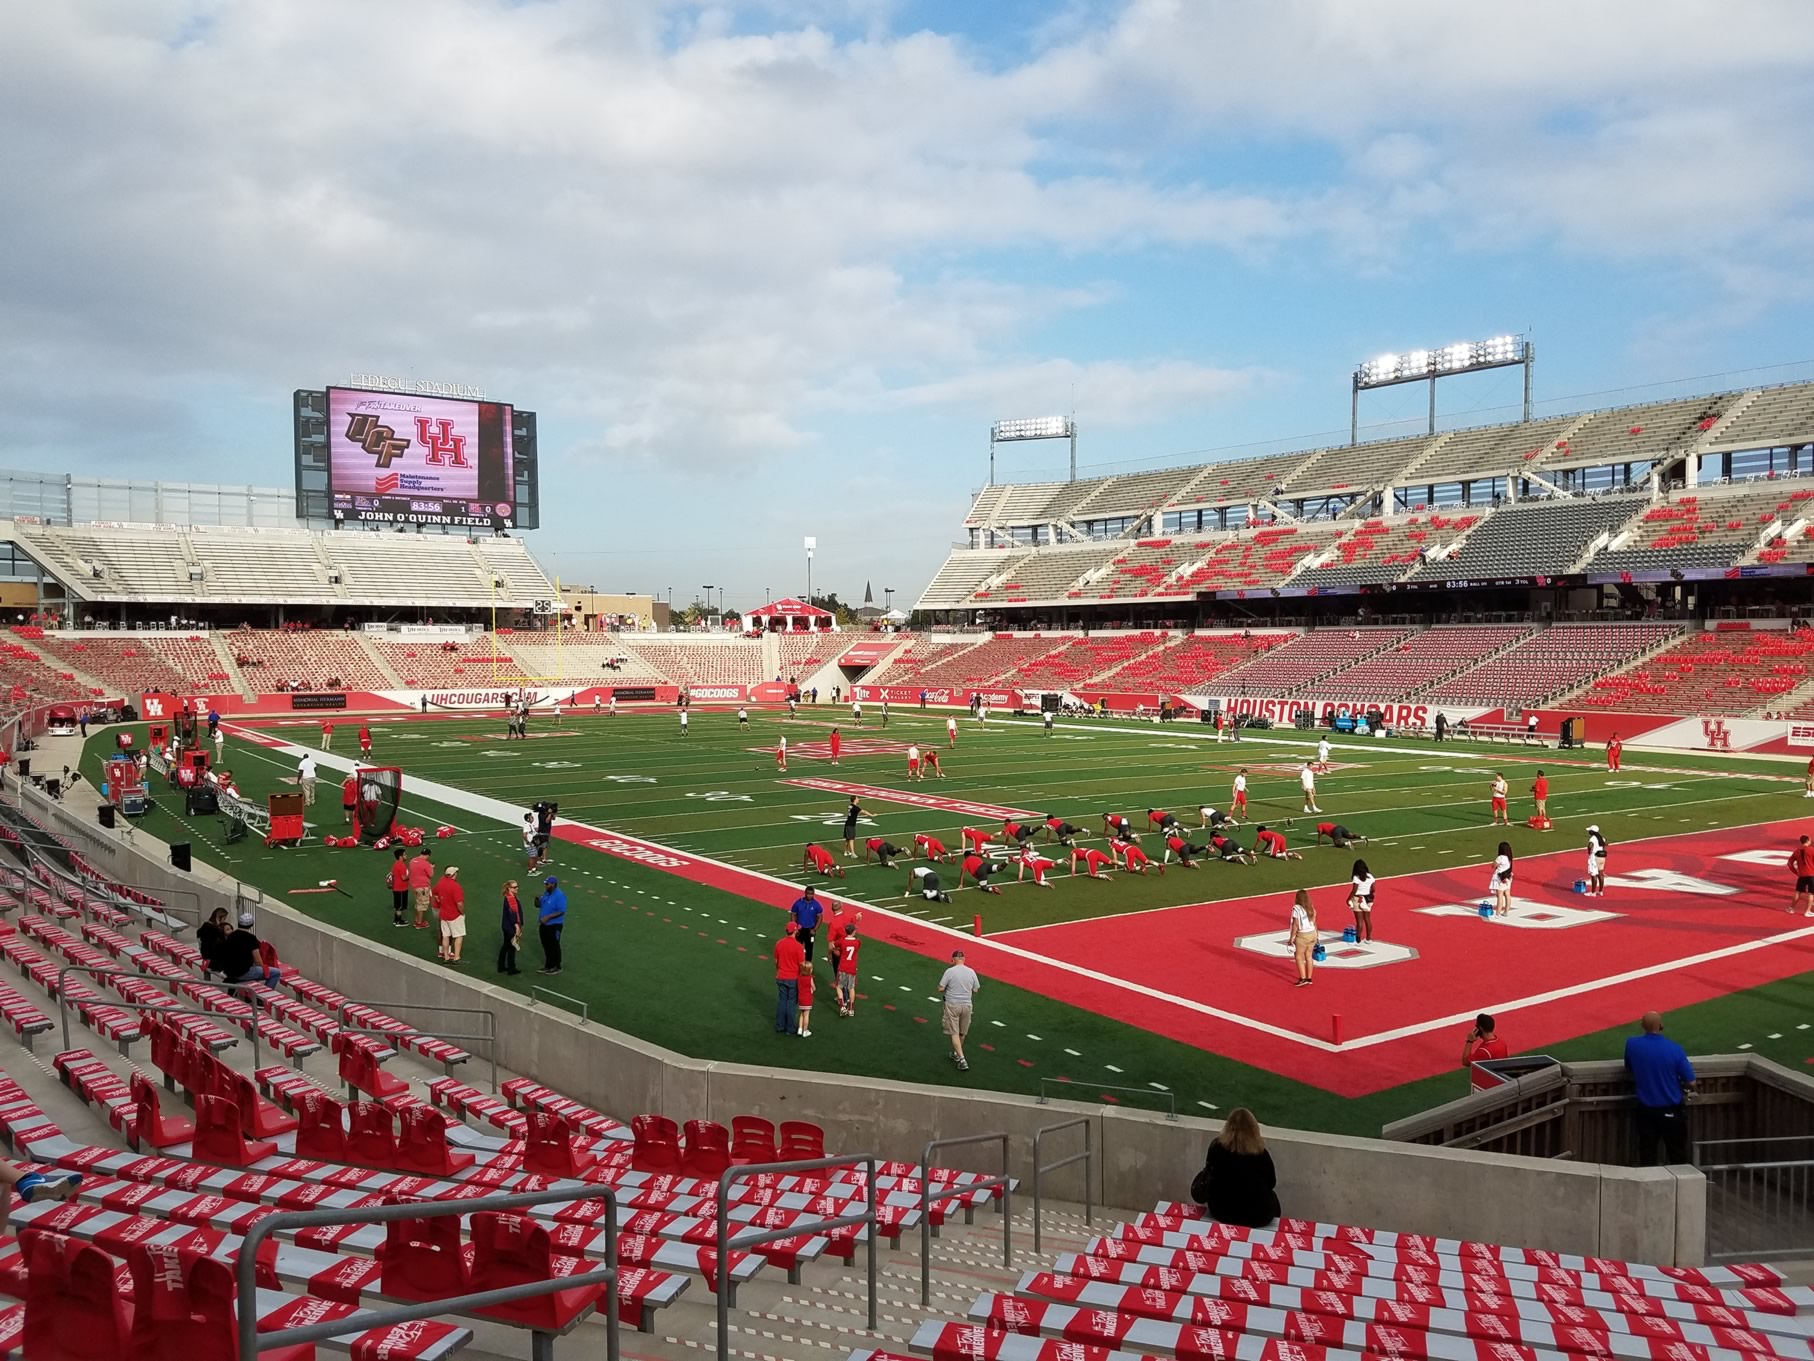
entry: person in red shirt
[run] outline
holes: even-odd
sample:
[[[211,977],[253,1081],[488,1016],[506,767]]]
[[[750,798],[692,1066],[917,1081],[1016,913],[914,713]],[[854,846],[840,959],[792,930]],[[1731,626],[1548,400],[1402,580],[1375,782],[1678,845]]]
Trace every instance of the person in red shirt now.
[[[810,1014],[814,998],[815,977],[810,964],[804,964],[800,970],[797,982],[796,999],[796,1035],[801,1038],[811,1037],[810,1022]]]
[[[1193,846],[1181,832],[1174,831],[1166,837],[1166,850],[1163,858],[1165,863],[1169,864],[1172,856],[1176,854],[1181,865],[1187,868],[1198,868],[1193,858],[1208,848]]]
[[[1144,874],[1153,863],[1150,858],[1133,840],[1116,838],[1110,842],[1111,852],[1119,855],[1126,872]],[[1161,876],[1165,873],[1165,866],[1161,864],[1156,867]]]
[[[369,758],[371,753],[372,743],[369,727],[362,725],[359,730],[358,737],[362,757]]]
[[[406,853],[404,846],[393,847],[393,860],[387,875],[387,883],[393,898],[393,927],[405,926],[405,915],[409,899],[409,866],[405,859]]]
[[[854,1018],[855,1010],[857,973],[860,942],[857,932],[857,922],[851,921],[836,942],[834,953],[836,975],[836,990],[840,1016]]]
[[[1619,772],[1622,753],[1622,743],[1618,734],[1614,732],[1606,747],[1607,764],[1609,772]],[[1811,762],[1811,769],[1814,769],[1814,762]]]
[[[1003,840],[1012,840],[1024,846],[1037,833],[1033,827],[1018,822],[1011,818],[1004,818],[1002,826]]]
[[[1017,861],[1017,882],[1021,882],[1027,869],[1033,870],[1035,886],[1052,887],[1046,876],[1046,872],[1055,866],[1055,861],[1040,855],[1029,843],[1023,847]]]
[[[1810,758],[1804,781],[1804,798],[1814,798],[1814,758]]]
[[[1343,824],[1330,821],[1317,823],[1315,843],[1320,846],[1323,837],[1328,837],[1335,849],[1344,849],[1354,844],[1365,844],[1370,840],[1365,836],[1355,834]]]
[[[877,836],[867,838],[864,844],[863,861],[868,863],[872,855],[883,868],[893,868],[893,860],[904,852],[900,848],[887,841],[884,837]]]
[[[348,774],[342,784],[342,795],[343,809],[346,825],[351,828],[354,824],[357,799],[357,772]]]
[[[960,833],[960,845],[979,853],[984,845],[991,843],[997,839],[993,833],[972,827],[964,827]]]
[[[809,842],[805,845],[803,857],[803,868],[828,877],[844,877],[843,867],[837,864],[833,856],[816,843]]]
[[[995,862],[986,859],[978,854],[972,853],[965,856],[961,862],[958,886],[961,890],[964,878],[967,874],[976,884],[978,888],[988,893],[999,894],[1001,890],[986,881],[999,867]]]
[[[1166,833],[1179,821],[1174,815],[1165,810],[1150,808],[1146,810],[1149,824]]]
[[[1269,858],[1291,860],[1302,859],[1302,854],[1288,850],[1287,841],[1283,833],[1269,828],[1262,823],[1255,832],[1256,849],[1259,854]]]
[[[410,889],[413,912],[413,925],[415,929],[426,929],[428,912],[431,905],[434,869],[430,850],[424,847],[409,861],[408,884]]]
[[[800,976],[805,966],[805,950],[795,936],[793,926],[790,918],[773,950],[773,956],[777,989],[777,1004],[775,1018],[775,1033],[780,1034],[796,1034],[798,1019],[798,991]]]
[[[916,850],[928,860],[944,862],[950,860],[950,853],[944,843],[935,837],[928,834],[915,834],[913,839]]]
[[[1509,1048],[1505,1041],[1496,1034],[1494,1017],[1486,1013],[1482,1013],[1477,1016],[1474,1026],[1464,1038],[1461,1064],[1464,1069],[1471,1067],[1475,1062],[1509,1057]]]
[[[1045,820],[1045,838],[1048,842],[1055,839],[1062,845],[1070,848],[1074,839],[1082,830],[1056,814],[1051,814]]]
[[[449,866],[434,887],[432,895],[439,923],[440,944],[437,956],[453,964],[460,964],[466,930],[463,905],[464,899],[463,890],[458,882],[458,866]]]
[[[924,771],[929,771],[941,779],[945,778],[938,753],[935,748],[927,747],[923,752],[922,758]],[[924,779],[924,773],[920,778]]]
[[[1129,819],[1123,815],[1104,812],[1102,816],[1104,834],[1112,838],[1130,842],[1138,841],[1138,836],[1132,829]]]
[[[1073,847],[1071,849],[1071,875],[1075,877],[1079,862],[1083,863],[1090,878],[1094,879],[1100,877],[1098,871],[1116,868],[1116,859],[1113,853],[1086,847]]]
[[[320,749],[324,751],[331,750],[332,739],[335,726],[331,720],[323,720],[321,726]]]
[[[859,918],[861,914],[848,912],[842,902],[834,902],[831,911],[825,918],[827,933],[828,958],[834,971],[836,967],[836,951],[838,943],[844,932]]]
[[[1541,819],[1547,817],[1546,804],[1549,791],[1549,782],[1543,771],[1539,769],[1532,786],[1532,793],[1537,817]]]
[[[842,743],[841,734],[837,728],[832,728],[828,736],[831,764],[835,765],[839,764]]]
[[[784,732],[780,737],[775,752],[775,758],[778,771],[783,773],[787,772],[787,738]]]
[[[1788,859],[1788,867],[1795,876],[1794,894],[1791,905],[1787,910],[1793,915],[1799,908],[1804,916],[1814,915],[1814,846],[1810,845],[1810,836],[1802,835],[1797,846]]]

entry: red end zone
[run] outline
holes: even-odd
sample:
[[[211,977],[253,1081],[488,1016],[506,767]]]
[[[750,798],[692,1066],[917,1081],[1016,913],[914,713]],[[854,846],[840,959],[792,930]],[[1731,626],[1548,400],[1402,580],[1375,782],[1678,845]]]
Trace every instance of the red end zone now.
[[[1578,895],[1572,885],[1586,874],[1584,849],[1519,858],[1512,918],[1482,920],[1477,909],[1487,890],[1487,868],[1475,865],[1380,881],[1372,948],[1342,945],[1339,932],[1350,923],[1345,884],[1312,891],[1328,955],[1311,988],[1299,989],[1284,941],[1289,895],[1275,894],[1011,932],[993,939],[1054,961],[1084,966],[1123,979],[1134,991],[1109,1013],[1167,1035],[1344,1095],[1359,1095],[1457,1067],[1461,1039],[1476,1012],[1492,1012],[1513,1052],[1525,1052],[1593,1030],[1632,1023],[1645,1010],[1677,1007],[1814,969],[1814,924],[1785,915],[1791,883],[1782,864],[1802,824],[1786,823],[1626,842],[1613,847],[1604,899]]]

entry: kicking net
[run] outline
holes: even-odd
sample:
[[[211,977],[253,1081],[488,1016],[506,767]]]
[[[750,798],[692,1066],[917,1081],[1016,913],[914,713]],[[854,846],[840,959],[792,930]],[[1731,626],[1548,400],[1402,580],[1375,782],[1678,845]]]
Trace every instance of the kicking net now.
[[[374,841],[389,834],[400,805],[403,772],[397,768],[364,768],[359,771],[356,795],[356,815],[359,834],[363,840]]]

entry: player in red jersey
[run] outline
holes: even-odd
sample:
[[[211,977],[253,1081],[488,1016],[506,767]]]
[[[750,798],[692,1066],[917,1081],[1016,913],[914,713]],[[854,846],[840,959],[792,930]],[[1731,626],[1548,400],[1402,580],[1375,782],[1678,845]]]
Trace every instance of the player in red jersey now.
[[[1233,782],[1231,796],[1231,815],[1237,822],[1245,817],[1248,809],[1248,769],[1243,767],[1238,772]]]
[[[1111,852],[1120,856],[1123,867],[1127,872],[1143,874],[1153,863],[1145,852],[1131,840],[1117,839],[1110,842]],[[1163,877],[1166,868],[1161,864],[1156,867]]]
[[[944,843],[935,837],[928,834],[915,834],[913,838],[916,851],[928,860],[944,862],[951,859],[951,855]]]
[[[912,781],[918,781],[923,779],[920,747],[913,743],[907,750],[907,780]]]
[[[840,1016],[854,1018],[855,1011],[857,971],[860,946],[856,922],[849,923],[834,944],[836,995]]]
[[[371,757],[372,741],[369,727],[362,725],[358,732],[358,740],[363,759]]]
[[[1146,811],[1149,824],[1168,836],[1178,823],[1176,816],[1165,810],[1149,808]]]
[[[1057,862],[1041,855],[1029,844],[1025,844],[1017,858],[1017,882],[1022,881],[1026,870],[1032,869],[1035,886],[1052,887],[1046,876],[1047,871],[1055,867]]]
[[[1117,863],[1114,853],[1087,847],[1071,847],[1071,876],[1075,876],[1080,862],[1084,865],[1090,878],[1094,879],[1100,877],[1098,870],[1110,870],[1116,867]]]
[[[1001,890],[987,882],[990,875],[1000,868],[998,863],[987,859],[977,854],[968,854],[961,861],[958,887],[961,889],[965,875],[971,877],[979,888],[988,893],[999,894]]]
[[[1606,748],[1607,769],[1611,772],[1618,772],[1621,767],[1623,744],[1618,734],[1614,733],[1608,742]],[[1814,770],[1814,762],[1810,762],[1811,770]]]
[[[992,832],[971,827],[963,827],[960,833],[960,844],[967,850],[979,853],[985,845],[998,840]]]
[[[842,742],[841,735],[838,729],[834,727],[829,731],[828,740],[830,755],[830,764],[839,765]]]
[[[1330,821],[1317,823],[1315,844],[1320,845],[1324,837],[1328,838],[1335,849],[1344,849],[1354,844],[1364,844],[1370,841],[1368,837],[1355,834],[1343,824]]]
[[[1036,831],[1034,827],[1021,823],[1011,818],[1004,818],[1002,826],[1002,833],[1004,841],[1011,840],[1019,845],[1023,846],[1035,836]]]
[[[775,758],[778,771],[785,773],[788,768],[787,764],[788,746],[787,736],[784,732],[780,736],[775,752]]]
[[[1166,838],[1166,850],[1163,857],[1163,863],[1169,864],[1173,855],[1177,856],[1179,864],[1187,868],[1197,868],[1194,856],[1203,853],[1208,847],[1192,845],[1180,829],[1169,833]]]
[[[1257,857],[1253,852],[1242,846],[1231,836],[1221,832],[1214,832],[1210,838],[1209,851],[1225,862],[1248,864],[1255,863]]]
[[[1050,814],[1045,820],[1045,838],[1048,842],[1055,839],[1062,845],[1069,847],[1082,830],[1055,814]]]
[[[941,779],[945,778],[938,753],[934,748],[928,747],[923,754],[923,762],[925,768],[935,774]]]
[[[880,836],[866,838],[863,859],[866,864],[872,855],[883,868],[893,868],[893,860],[903,854],[901,849]]]
[[[1294,860],[1302,860],[1301,853],[1289,851],[1284,833],[1269,828],[1262,824],[1255,831],[1256,850],[1259,854],[1273,859]]]
[[[1103,813],[1102,817],[1104,834],[1112,838],[1133,842],[1138,840],[1138,834],[1133,831],[1130,821],[1126,816],[1112,813]]]
[[[805,845],[802,867],[828,877],[844,877],[843,867],[837,864],[833,856],[816,843],[810,842]]]

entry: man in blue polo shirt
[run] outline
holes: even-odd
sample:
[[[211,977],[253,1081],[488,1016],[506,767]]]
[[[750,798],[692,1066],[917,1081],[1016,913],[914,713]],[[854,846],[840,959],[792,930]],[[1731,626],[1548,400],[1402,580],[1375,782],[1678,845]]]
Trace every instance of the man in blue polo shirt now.
[[[816,897],[815,889],[809,885],[803,889],[803,895],[792,904],[789,910],[795,936],[802,947],[805,961],[804,968],[812,968],[816,930],[822,916],[822,905]]]
[[[544,890],[537,898],[538,918],[538,932],[545,959],[545,966],[537,972],[547,975],[559,975],[562,971],[562,937],[567,900],[556,876],[548,876],[544,881]]]
[[[1659,1143],[1664,1147],[1668,1166],[1689,1163],[1687,1124],[1684,1106],[1686,1092],[1692,1092],[1696,1077],[1682,1046],[1663,1035],[1664,1024],[1661,1015],[1653,1010],[1641,1018],[1642,1035],[1627,1038],[1623,1062],[1635,1081],[1640,1166],[1652,1165]]]

